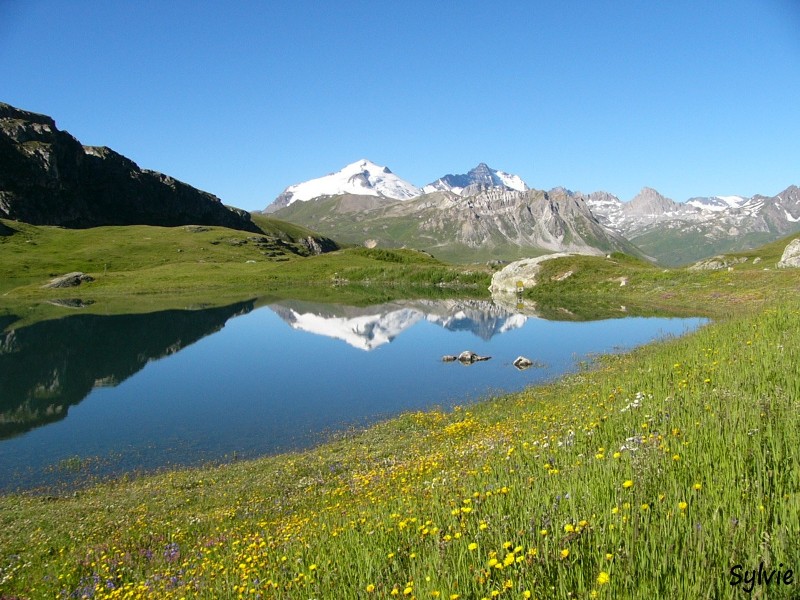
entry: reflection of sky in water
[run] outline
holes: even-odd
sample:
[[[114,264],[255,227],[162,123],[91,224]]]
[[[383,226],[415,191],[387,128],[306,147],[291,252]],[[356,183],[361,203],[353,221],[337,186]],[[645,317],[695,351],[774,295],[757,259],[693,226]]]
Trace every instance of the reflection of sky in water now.
[[[585,355],[632,347],[661,336],[682,334],[702,324],[702,319],[631,318],[589,322],[559,322],[531,319],[499,323],[496,335],[479,337],[463,318],[448,321],[426,318],[405,320],[410,326],[395,333],[393,340],[366,351],[340,339],[294,329],[267,307],[230,320],[221,331],[202,339],[175,354],[149,364],[116,387],[95,388],[82,402],[69,408],[69,417],[0,443],[0,489],[37,478],[35,472],[71,456],[107,457],[111,470],[128,470],[221,459],[236,452],[242,458],[308,445],[320,439],[320,434],[409,410],[463,403],[497,392],[515,390],[566,371]],[[469,366],[440,361],[443,354],[457,354],[466,348],[493,359]],[[547,368],[518,371],[510,364],[520,354],[545,364]]]

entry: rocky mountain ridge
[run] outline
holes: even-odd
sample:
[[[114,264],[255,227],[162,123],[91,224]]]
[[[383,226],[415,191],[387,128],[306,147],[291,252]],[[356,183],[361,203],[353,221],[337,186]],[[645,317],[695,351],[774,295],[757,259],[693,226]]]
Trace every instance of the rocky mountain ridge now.
[[[298,203],[275,212],[276,217],[310,227],[323,234],[348,243],[362,243],[367,240],[378,245],[393,247],[407,246],[428,251],[438,257],[461,262],[488,259],[504,259],[560,251],[600,254],[617,251],[640,255],[636,248],[622,236],[602,225],[591,212],[584,201],[561,190],[546,191],[518,191],[490,188],[466,197],[448,191],[429,193],[407,201],[378,201],[368,196],[342,195]]]
[[[684,264],[719,253],[746,249],[771,241],[800,229],[800,199],[797,186],[791,186],[776,196],[721,196],[692,198],[685,202],[677,202],[646,186],[628,203],[603,190],[586,194],[559,187],[546,192],[530,189],[522,179],[481,163],[465,174],[444,176],[420,188],[417,195],[391,196],[380,191],[370,192],[371,200],[338,186],[324,187],[326,199],[335,199],[336,208],[317,202],[308,193],[301,199],[312,203],[301,210],[284,211],[288,205],[279,198],[266,210],[277,211],[281,218],[321,229],[328,235],[353,243],[366,242],[393,245],[407,245],[431,250],[460,247],[498,258],[518,258],[526,251],[541,252],[575,251],[596,253],[619,249],[647,256],[667,265]],[[558,198],[559,211],[543,211],[525,204],[533,198]],[[351,223],[345,223],[335,217],[335,212],[352,216]],[[406,207],[395,206],[396,199],[411,203]],[[575,217],[581,224],[568,222]]]
[[[676,202],[663,196],[651,188],[645,188],[629,202],[623,202],[607,192],[597,192],[584,196],[587,204],[603,225],[618,232],[631,241],[645,253],[658,259],[665,264],[681,264],[719,253],[747,249],[771,241],[800,230],[800,189],[793,184],[775,196],[756,195],[750,198],[734,196],[703,198],[694,198],[684,203]]]
[[[0,102],[0,217],[35,224],[82,228],[104,225],[215,225],[253,232],[260,232],[246,211],[223,205],[219,198],[159,172],[142,169],[131,160],[106,147],[84,146],[69,133],[59,130],[51,117],[22,110]]]

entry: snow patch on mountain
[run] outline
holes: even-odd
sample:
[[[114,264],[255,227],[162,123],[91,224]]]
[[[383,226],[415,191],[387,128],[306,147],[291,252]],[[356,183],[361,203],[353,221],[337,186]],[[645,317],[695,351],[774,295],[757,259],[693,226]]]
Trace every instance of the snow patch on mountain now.
[[[516,191],[527,191],[529,188],[527,184],[517,175],[507,173],[499,170],[495,170],[494,173],[506,187]]]
[[[714,197],[692,198],[685,203],[705,211],[720,212],[732,209],[740,209],[748,200],[740,196],[712,196]]]

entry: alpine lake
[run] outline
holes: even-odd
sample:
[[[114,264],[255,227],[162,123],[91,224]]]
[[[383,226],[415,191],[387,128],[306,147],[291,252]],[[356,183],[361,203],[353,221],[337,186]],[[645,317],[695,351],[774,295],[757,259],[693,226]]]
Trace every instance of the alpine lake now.
[[[587,366],[595,355],[622,351],[665,337],[685,334],[706,323],[702,318],[629,317],[589,321],[545,320],[523,305],[485,300],[412,300],[365,307],[254,299],[218,307],[107,316],[82,312],[80,302],[65,305],[63,317],[16,327],[12,317],[0,323],[0,491],[68,489],[96,480],[179,466],[219,463],[306,448],[403,412],[464,405],[532,385]],[[468,364],[441,359],[467,350],[492,358]],[[534,362],[528,369],[516,369],[512,362],[521,354]]]

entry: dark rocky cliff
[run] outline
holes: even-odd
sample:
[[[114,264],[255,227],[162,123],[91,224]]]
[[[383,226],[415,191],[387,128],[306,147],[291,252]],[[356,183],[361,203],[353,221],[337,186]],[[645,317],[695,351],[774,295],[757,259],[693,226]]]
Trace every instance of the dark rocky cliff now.
[[[54,120],[47,116],[21,110],[0,102],[0,217],[36,224],[81,228],[105,225],[131,225],[136,224],[170,226],[193,224],[221,226],[260,233],[247,212],[226,206],[216,197],[158,172],[141,169],[134,162],[106,147],[85,147],[67,132],[58,130]]]

